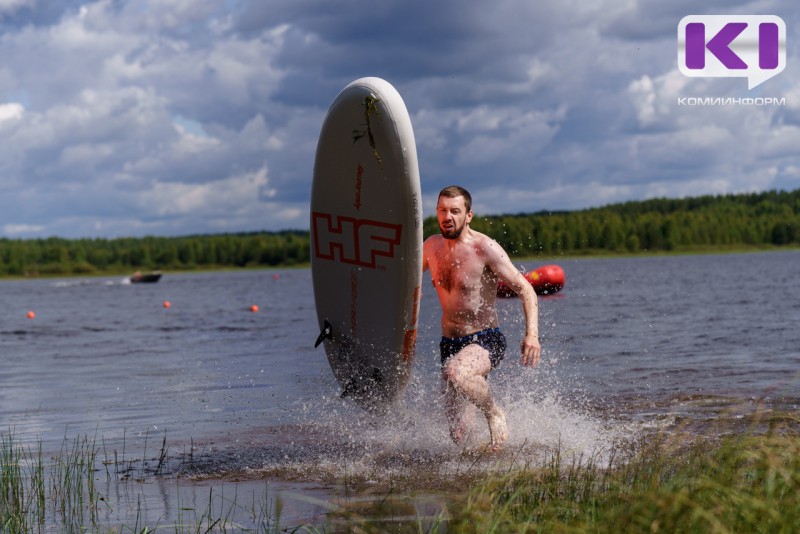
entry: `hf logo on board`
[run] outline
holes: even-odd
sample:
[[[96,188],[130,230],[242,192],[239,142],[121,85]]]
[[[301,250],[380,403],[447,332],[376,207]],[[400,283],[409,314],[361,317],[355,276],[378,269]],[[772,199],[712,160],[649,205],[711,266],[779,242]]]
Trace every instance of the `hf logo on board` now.
[[[748,89],[752,89],[783,71],[786,66],[786,24],[780,17],[772,15],[691,15],[683,18],[678,25],[678,63],[681,73],[690,77],[747,77]]]
[[[313,242],[315,257],[373,269],[385,269],[378,262],[378,257],[395,258],[396,247],[401,241],[402,225],[317,212],[313,212],[312,218]]]

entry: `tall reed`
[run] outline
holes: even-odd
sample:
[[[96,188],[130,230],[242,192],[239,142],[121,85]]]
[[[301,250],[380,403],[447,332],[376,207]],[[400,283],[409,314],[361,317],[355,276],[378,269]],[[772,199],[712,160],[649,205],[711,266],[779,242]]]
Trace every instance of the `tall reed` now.
[[[13,433],[6,435],[0,435],[0,504],[0,531],[5,532],[26,532],[32,530],[32,525],[44,523],[45,498],[45,481],[44,468],[40,441],[35,452],[17,445],[14,440]]]
[[[5,435],[0,432],[0,534],[40,532],[151,532],[164,527],[148,524],[142,513],[142,494],[135,494],[135,501],[116,503],[130,514],[113,520],[122,524],[108,524],[108,518],[100,512],[111,510],[108,498],[100,493],[97,478],[103,475],[109,483],[112,475],[107,464],[114,461],[118,484],[139,483],[149,476],[162,476],[167,462],[166,436],[152,467],[146,456],[137,461],[118,457],[114,450],[114,460],[109,460],[106,452],[104,476],[97,466],[99,451],[95,438],[85,435],[70,440],[65,436],[58,454],[46,460],[43,456],[41,440],[34,451],[18,444],[12,431]],[[207,505],[197,510],[178,499],[177,522],[168,529],[177,532],[236,532],[249,529],[260,532],[280,532],[282,505],[281,496],[272,496],[267,484],[261,496],[253,492],[252,500],[240,498],[237,489],[231,494],[223,489],[209,488]],[[141,477],[134,481],[130,476],[133,471]],[[164,510],[168,515],[176,510]],[[243,524],[253,525],[245,528]]]

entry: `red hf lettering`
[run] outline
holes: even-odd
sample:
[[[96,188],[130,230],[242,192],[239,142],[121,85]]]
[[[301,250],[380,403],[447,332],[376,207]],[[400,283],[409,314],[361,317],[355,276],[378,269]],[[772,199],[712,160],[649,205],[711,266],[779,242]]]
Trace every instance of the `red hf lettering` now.
[[[365,267],[383,269],[378,263],[378,257],[395,258],[395,247],[400,244],[402,225],[335,215],[317,212],[312,212],[312,221],[314,252],[317,258]]]

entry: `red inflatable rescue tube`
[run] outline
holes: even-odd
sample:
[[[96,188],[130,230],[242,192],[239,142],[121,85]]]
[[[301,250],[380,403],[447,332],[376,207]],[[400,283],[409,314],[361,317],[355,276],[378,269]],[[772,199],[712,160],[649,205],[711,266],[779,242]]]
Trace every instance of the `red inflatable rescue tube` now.
[[[532,286],[535,292],[540,295],[545,294],[552,294],[561,290],[565,284],[565,274],[562,268],[557,265],[546,265],[522,274]],[[517,294],[503,282],[498,282],[497,295],[501,297],[513,297]]]

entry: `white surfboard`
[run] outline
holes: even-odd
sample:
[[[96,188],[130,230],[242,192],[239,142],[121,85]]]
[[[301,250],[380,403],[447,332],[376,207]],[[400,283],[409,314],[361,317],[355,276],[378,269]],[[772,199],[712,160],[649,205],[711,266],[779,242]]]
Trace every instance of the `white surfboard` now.
[[[316,345],[323,343],[331,368],[342,389],[342,396],[351,398],[365,409],[382,411],[401,394],[409,378],[415,347],[420,296],[422,249],[422,217],[419,174],[415,141],[410,119],[403,100],[393,86],[381,79],[371,77],[353,81],[334,100],[323,123],[316,152],[311,199],[311,269],[320,334]]]

